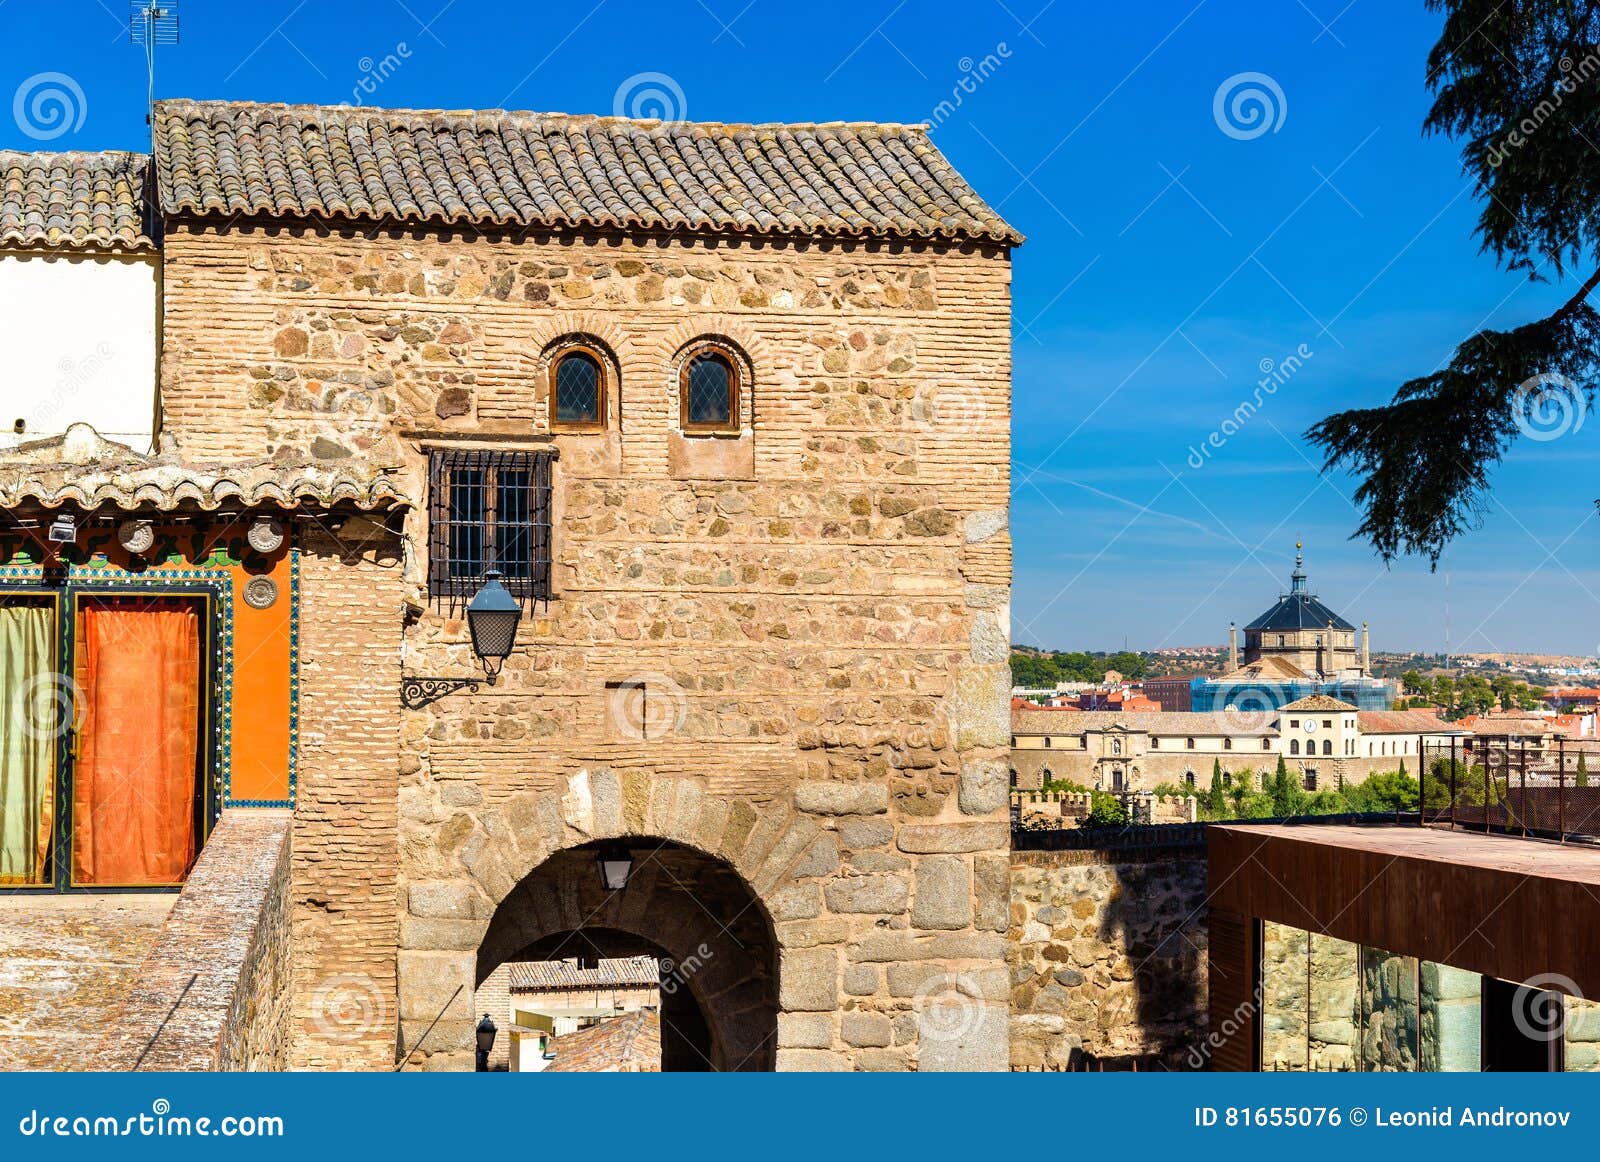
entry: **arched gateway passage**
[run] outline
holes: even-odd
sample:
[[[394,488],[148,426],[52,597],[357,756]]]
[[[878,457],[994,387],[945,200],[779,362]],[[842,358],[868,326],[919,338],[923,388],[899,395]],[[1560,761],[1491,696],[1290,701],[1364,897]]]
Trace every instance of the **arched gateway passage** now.
[[[477,954],[476,981],[479,986],[502,962],[652,956],[661,961],[662,1068],[668,1071],[756,1071],[773,1069],[776,1054],[777,950],[771,923],[763,906],[737,872],[722,860],[676,842],[636,836],[625,843],[634,863],[627,886],[615,892],[604,887],[597,865],[598,843],[558,851],[518,883],[496,908]]]

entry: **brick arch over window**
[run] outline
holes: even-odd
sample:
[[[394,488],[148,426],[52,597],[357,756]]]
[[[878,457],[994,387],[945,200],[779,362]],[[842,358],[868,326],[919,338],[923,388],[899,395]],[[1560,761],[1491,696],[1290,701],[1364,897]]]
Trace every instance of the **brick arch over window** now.
[[[669,330],[656,348],[663,388],[671,399],[672,414],[677,415],[679,410],[681,374],[686,361],[703,347],[710,346],[729,359],[736,371],[739,381],[739,432],[752,429],[760,416],[762,388],[774,382],[779,373],[768,344],[743,322],[728,316],[705,316],[687,321]]]
[[[640,352],[629,341],[627,333],[603,313],[578,311],[556,313],[536,320],[521,351],[541,426],[549,417],[549,371],[552,359],[565,347],[580,339],[587,345],[598,347],[610,360],[608,371],[613,377],[611,398],[608,402],[607,427],[617,428],[626,412],[627,398],[639,368]]]
[[[586,355],[598,364],[600,377],[600,394],[602,409],[599,422],[593,426],[602,429],[615,429],[620,426],[622,393],[621,364],[614,348],[604,339],[590,332],[572,331],[555,337],[541,351],[538,371],[544,418],[552,430],[560,430],[554,397],[556,387],[555,370],[564,357],[575,354]]]
[[[472,1069],[473,1065],[473,992],[480,979],[480,955],[491,958],[520,940],[519,949],[562,930],[579,898],[528,899],[534,910],[515,908],[516,926],[493,923],[503,904],[554,856],[606,839],[636,839],[644,852],[665,840],[724,864],[765,910],[774,894],[790,883],[834,872],[838,856],[820,826],[783,800],[752,802],[709,794],[695,778],[615,772],[605,768],[576,772],[561,790],[526,793],[457,817],[470,819],[470,827],[441,878],[407,885],[399,955],[400,1046],[411,1067]],[[629,887],[617,902],[618,922],[646,898]],[[780,978],[791,950],[778,931],[772,939]],[[415,1058],[409,1056],[430,1022],[444,1014]],[[588,879],[599,885],[590,856],[584,856]],[[681,955],[672,940],[659,943],[670,954]],[[638,921],[630,931],[648,940]],[[710,988],[718,978],[708,977],[701,987]]]

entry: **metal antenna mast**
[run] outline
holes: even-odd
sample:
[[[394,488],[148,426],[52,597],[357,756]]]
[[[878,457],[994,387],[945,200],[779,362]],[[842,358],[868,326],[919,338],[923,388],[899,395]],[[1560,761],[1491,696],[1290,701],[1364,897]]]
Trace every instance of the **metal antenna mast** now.
[[[148,88],[147,95],[147,124],[153,124],[155,61],[155,50],[158,45],[176,45],[179,41],[179,20],[177,0],[130,0],[131,12],[129,23],[130,43],[144,47],[147,65]]]

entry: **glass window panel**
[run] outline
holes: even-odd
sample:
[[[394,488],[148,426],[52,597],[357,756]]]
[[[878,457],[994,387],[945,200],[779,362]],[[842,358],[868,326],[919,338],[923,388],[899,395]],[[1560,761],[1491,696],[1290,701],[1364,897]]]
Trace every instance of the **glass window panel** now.
[[[702,355],[694,358],[689,366],[687,380],[687,419],[691,425],[727,425],[731,423],[731,400],[732,374],[730,366],[723,358],[713,355]]]
[[[583,352],[571,352],[561,357],[557,365],[555,379],[556,421],[560,423],[595,424],[600,422],[601,386],[601,368],[594,358]]]
[[[1356,1068],[1357,1030],[1359,1019],[1360,948],[1357,944],[1313,933],[1310,937],[1308,998],[1309,1016],[1309,1063],[1312,1071],[1337,1072],[1352,1071]]]
[[[1564,1069],[1569,1072],[1600,1072],[1600,1002],[1569,997],[1565,999],[1564,1052]]]
[[[478,577],[484,570],[484,472],[477,469],[456,469],[450,476],[449,493],[450,521],[448,555],[449,575],[453,577]]]
[[[1479,974],[1425,960],[1421,965],[1420,1068],[1432,1072],[1477,1072],[1482,1070],[1482,978]]]
[[[1396,955],[1377,948],[1362,947],[1362,1017],[1358,1064],[1363,1072],[1407,1072],[1416,1070],[1416,1050],[1418,1042],[1419,1006],[1417,991],[1418,964],[1415,958]]]
[[[527,578],[532,576],[533,542],[531,524],[531,474],[526,471],[510,471],[502,470],[497,477],[497,566],[506,577]]]
[[[1307,987],[1308,981],[1309,934],[1301,929],[1266,921],[1263,925],[1262,961],[1262,1069],[1270,1071],[1306,1071],[1308,1067]]]

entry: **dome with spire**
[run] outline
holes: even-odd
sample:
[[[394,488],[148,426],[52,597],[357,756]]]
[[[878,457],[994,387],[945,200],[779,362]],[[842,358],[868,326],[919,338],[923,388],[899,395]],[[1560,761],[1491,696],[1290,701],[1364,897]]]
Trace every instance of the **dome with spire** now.
[[[1245,626],[1245,631],[1293,631],[1318,629],[1354,632],[1355,627],[1330,609],[1309,591],[1301,544],[1297,542],[1295,566],[1289,591],[1281,596],[1274,606]]]
[[[1289,588],[1272,607],[1244,627],[1245,646],[1242,666],[1236,659],[1235,646],[1230,645],[1230,665],[1242,676],[1254,667],[1271,667],[1310,679],[1327,678],[1340,675],[1365,674],[1368,668],[1364,639],[1358,643],[1356,627],[1320,601],[1310,588],[1304,562],[1303,545],[1297,541],[1294,569]]]

